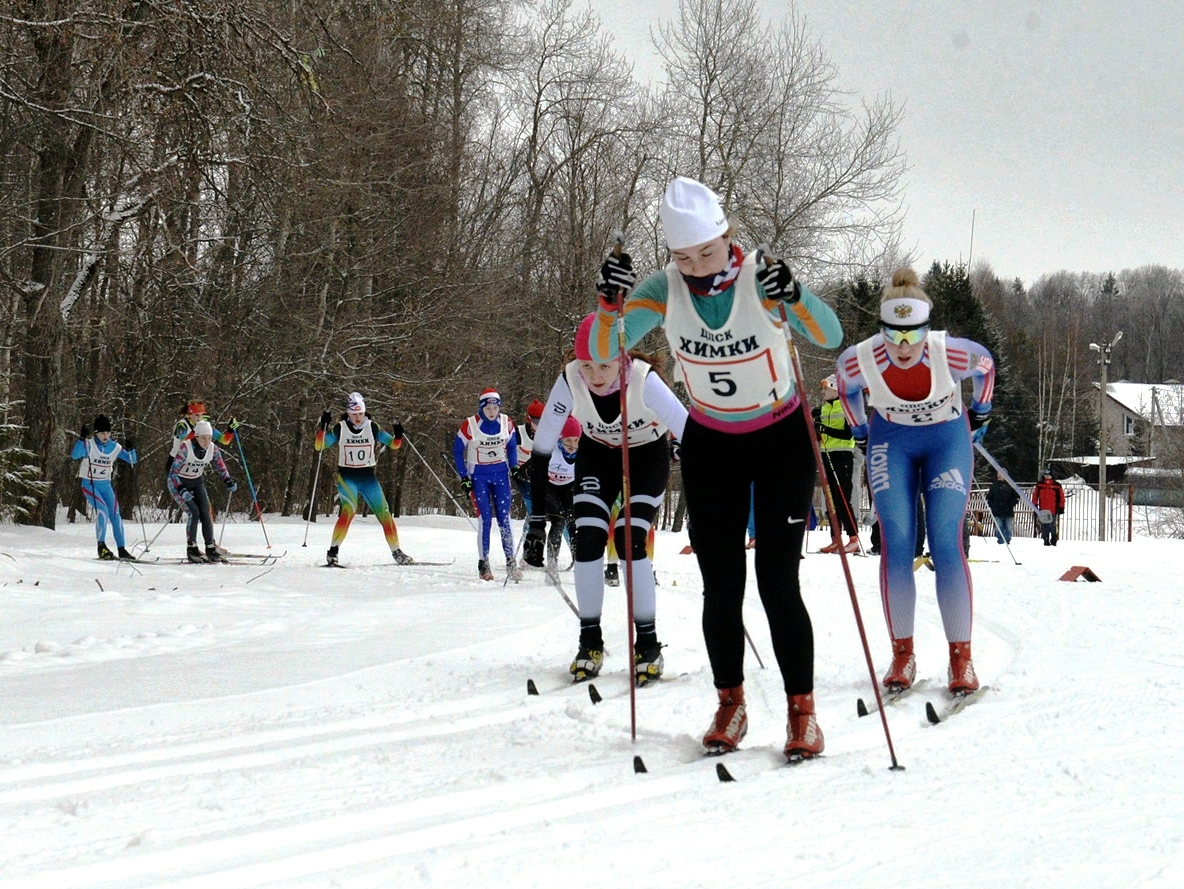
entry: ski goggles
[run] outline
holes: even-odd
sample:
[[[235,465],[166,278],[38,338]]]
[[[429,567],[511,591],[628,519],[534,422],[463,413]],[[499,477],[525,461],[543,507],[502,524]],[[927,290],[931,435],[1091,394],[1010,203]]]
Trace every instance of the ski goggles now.
[[[905,329],[881,326],[881,334],[886,342],[896,345],[910,344],[915,345],[923,341],[929,331],[929,324]]]

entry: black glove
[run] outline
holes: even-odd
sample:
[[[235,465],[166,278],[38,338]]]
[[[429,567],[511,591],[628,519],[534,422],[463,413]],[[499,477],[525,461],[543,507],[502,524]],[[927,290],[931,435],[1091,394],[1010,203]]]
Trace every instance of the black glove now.
[[[523,545],[523,553],[524,561],[529,565],[540,568],[544,567],[545,518],[532,516],[529,522]]]
[[[238,420],[234,417],[232,417],[229,422],[229,427],[232,431],[238,429],[240,424]]]
[[[134,438],[128,437],[122,444],[122,448],[126,451],[130,452],[135,450]]]
[[[237,490],[237,484],[232,480],[234,479],[228,477],[224,481],[227,489],[231,494]]]
[[[636,277],[633,271],[631,256],[622,252],[619,256],[611,253],[602,265],[597,280],[597,289],[602,307],[615,312],[621,293],[627,294],[636,283]]]
[[[1056,509],[1056,515],[1059,516],[1064,514],[1064,509],[1063,507]]]
[[[854,442],[860,453],[866,456],[867,451],[868,441],[866,437],[861,438],[859,437],[855,437]]]
[[[472,494],[474,487],[473,480],[469,477],[464,477],[461,481],[461,487],[465,494]]]
[[[800,287],[788,266],[782,260],[778,260],[769,265],[763,265],[759,267],[755,277],[763,287],[768,298],[774,300],[783,300],[790,304],[798,302],[801,296]]]
[[[327,410],[320,415],[319,428],[323,430],[328,430],[333,421],[331,413]]]
[[[681,445],[679,441],[672,438],[670,442],[670,459],[672,463],[679,464],[681,460]]]
[[[968,416],[972,442],[977,443],[982,441],[985,436],[990,419],[988,413],[980,413],[970,410]]]
[[[511,468],[510,473],[513,480],[519,483],[528,484],[530,480],[528,473],[524,465],[520,464]]]
[[[91,431],[89,425],[83,424],[79,431],[79,439],[83,440],[90,436]]]
[[[402,424],[396,420],[397,421],[392,421],[391,428],[391,434],[395,440],[401,440],[404,436],[404,428]]]

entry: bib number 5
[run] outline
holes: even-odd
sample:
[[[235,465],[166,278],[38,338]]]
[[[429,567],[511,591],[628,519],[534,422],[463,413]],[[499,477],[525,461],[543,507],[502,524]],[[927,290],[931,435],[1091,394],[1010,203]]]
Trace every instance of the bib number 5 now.
[[[710,371],[708,375],[712,392],[721,397],[729,397],[735,394],[739,388],[733,379],[731,379],[731,370],[724,370],[722,371]]]

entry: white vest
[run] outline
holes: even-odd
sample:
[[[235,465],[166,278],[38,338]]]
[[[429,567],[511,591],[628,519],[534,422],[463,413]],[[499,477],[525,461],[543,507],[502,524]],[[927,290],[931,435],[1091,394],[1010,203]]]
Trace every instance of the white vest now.
[[[360,430],[356,432],[350,429],[347,420],[338,421],[338,466],[342,468],[368,468],[376,465],[376,439],[371,420],[366,417]]]
[[[572,361],[565,367],[564,372],[573,400],[573,414],[581,423],[584,435],[608,447],[619,448],[622,442],[620,413],[610,422],[601,419],[590,391],[580,374],[578,361]],[[667,427],[663,425],[657,416],[645,403],[644,392],[645,379],[651,368],[649,364],[634,357],[631,361],[630,375],[626,385],[626,403],[629,420],[628,445],[632,447],[658,440],[667,432]]]
[[[526,423],[517,426],[518,439],[517,452],[519,465],[523,464],[531,459],[533,444],[533,439],[529,432]]]
[[[197,479],[203,475],[207,466],[211,463],[215,450],[213,442],[205,450],[204,456],[200,458],[195,456],[193,442],[183,442],[179,453],[183,458],[183,462],[178,472],[179,477],[187,479]]]
[[[932,425],[947,422],[962,415],[963,407],[960,388],[950,373],[945,346],[946,331],[929,331],[927,342],[931,382],[930,392],[923,401],[906,401],[893,393],[881,375],[874,356],[874,337],[860,342],[855,349],[860,370],[869,390],[870,401],[877,413],[889,422],[905,425]]]
[[[92,437],[85,440],[86,454],[80,462],[79,467],[79,478],[97,481],[112,480],[115,462],[123,447],[116,442],[111,452],[107,454],[101,451]]]
[[[551,456],[548,466],[548,479],[551,484],[558,486],[565,486],[574,482],[575,474],[575,462],[568,463],[564,456],[560,447],[556,447]]]
[[[756,253],[750,253],[744,260],[735,282],[731,314],[723,326],[716,330],[707,329],[694,307],[688,287],[673,262],[667,268],[667,306],[663,325],[683,381],[693,404],[703,412],[718,419],[729,420],[739,414],[777,405],[787,398],[792,381],[791,364],[784,333],[763,307],[755,285]]]
[[[507,416],[503,413],[496,418],[500,429],[495,433],[483,433],[480,428],[481,421],[475,416],[470,416],[465,422],[466,436],[466,466],[471,473],[477,467],[507,463],[507,446],[512,434],[513,429]]]

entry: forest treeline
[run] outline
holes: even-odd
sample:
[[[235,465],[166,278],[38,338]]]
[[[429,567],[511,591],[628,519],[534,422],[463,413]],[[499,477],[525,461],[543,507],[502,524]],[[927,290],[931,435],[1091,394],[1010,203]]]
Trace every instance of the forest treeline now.
[[[484,386],[497,386],[512,416],[549,389],[578,319],[593,307],[595,273],[619,229],[641,273],[667,261],[655,210],[663,187],[676,174],[699,178],[721,193],[742,247],[767,242],[840,311],[849,343],[873,331],[878,283],[908,257],[899,249],[907,146],[897,143],[902,109],[888,94],[860,104],[841,92],[824,44],[791,6],[784,20],[764,21],[752,0],[684,0],[654,36],[666,75],[660,84],[640,83],[587,7],[565,0],[195,0],[11,0],[0,17],[0,513],[52,527],[57,507],[76,493],[68,452],[80,426],[101,411],[113,417],[116,438],[133,437],[143,462],[135,490],[121,479],[121,502],[160,502],[170,430],[187,398],[203,398],[219,426],[234,418],[262,509],[290,514],[306,509],[316,468],[312,439],[321,410],[341,411],[347,392],[361,390],[376,421],[402,421],[410,444],[379,466],[396,510],[451,509],[450,440]],[[1152,267],[1101,274],[1056,272],[1027,287],[987,268],[940,263],[919,271],[936,302],[936,322],[992,347],[1001,369],[990,443],[1020,476],[1057,456],[1096,449],[1096,368],[1087,344],[1125,332],[1110,378],[1154,382],[1181,375],[1184,329],[1180,270]],[[802,356],[808,378],[824,377],[835,355],[807,349]],[[319,497],[328,498],[332,473],[321,472]]]

